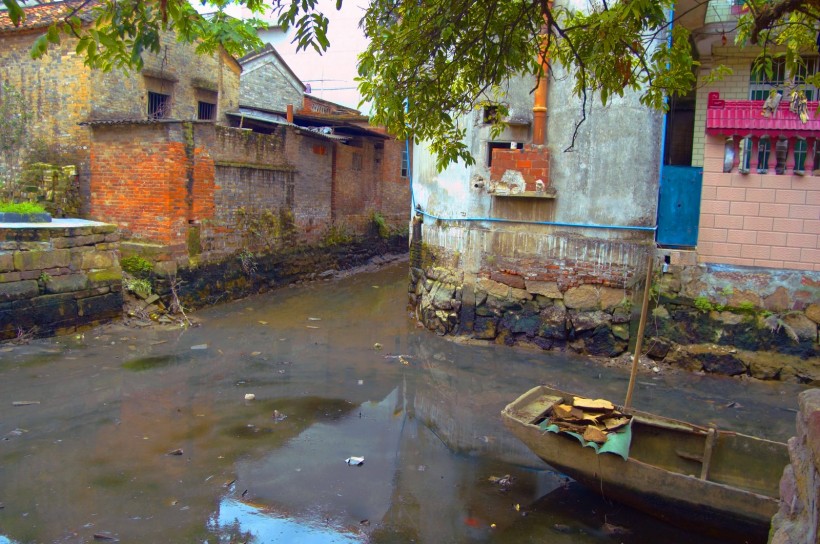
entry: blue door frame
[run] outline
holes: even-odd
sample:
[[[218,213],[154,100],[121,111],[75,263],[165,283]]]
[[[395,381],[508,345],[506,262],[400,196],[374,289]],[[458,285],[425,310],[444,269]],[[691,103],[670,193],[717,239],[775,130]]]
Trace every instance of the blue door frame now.
[[[658,207],[656,242],[663,246],[693,247],[697,245],[703,169],[698,167],[662,165]]]

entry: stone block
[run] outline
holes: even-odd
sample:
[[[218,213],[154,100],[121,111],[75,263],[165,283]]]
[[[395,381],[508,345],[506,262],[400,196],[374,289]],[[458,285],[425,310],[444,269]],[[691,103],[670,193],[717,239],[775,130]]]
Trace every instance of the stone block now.
[[[591,285],[581,285],[581,286],[568,289],[564,294],[564,303],[567,308],[582,310],[593,310],[597,309],[599,301],[599,296],[598,289]]]
[[[0,283],[16,282],[22,280],[22,276],[20,272],[9,272],[7,273],[0,273]]]
[[[803,314],[797,313],[793,313],[783,316],[782,320],[785,324],[792,328],[800,340],[809,340],[816,343],[818,338],[818,327],[816,323]]]
[[[808,306],[805,310],[805,314],[807,318],[820,325],[820,304],[814,303]]]
[[[610,311],[617,307],[624,305],[624,304],[628,298],[628,293],[623,289],[619,289],[608,287],[601,287],[599,290],[599,298],[600,308],[606,311]]]
[[[9,252],[2,252],[0,255],[0,273],[5,272],[14,271],[14,264],[13,253]]]
[[[22,281],[0,283],[0,302],[4,302],[16,300],[27,299],[37,296],[39,293],[39,286],[37,281],[31,280],[24,280]]]
[[[69,249],[59,249],[50,251],[20,251],[14,253],[14,264],[16,270],[21,271],[40,270],[59,267],[68,267],[71,261]]]
[[[113,252],[105,252],[93,251],[82,253],[81,262],[80,266],[82,270],[101,269],[107,269],[112,267],[119,261]]]
[[[92,270],[87,273],[87,276],[90,283],[95,286],[98,284],[106,284],[114,282],[118,283],[122,281],[122,270],[117,266],[112,268],[97,270]]]
[[[90,320],[96,321],[113,319],[119,317],[122,313],[123,298],[121,292],[113,293],[77,300],[77,315],[81,318],[79,323],[86,323]]]
[[[481,278],[476,283],[477,289],[484,291],[487,295],[502,299],[505,299],[509,297],[510,290],[509,286],[487,278]]]
[[[154,273],[160,276],[173,276],[177,274],[178,270],[178,264],[174,261],[163,261],[155,263],[154,268]]]
[[[526,285],[525,280],[522,276],[503,272],[493,272],[490,277],[495,281],[517,289],[526,289]]]
[[[526,282],[526,290],[535,295],[540,295],[552,299],[563,299],[563,294],[560,290],[557,282],[551,282],[535,280],[528,280]]]
[[[53,248],[53,247],[50,241],[28,241],[24,242],[20,242],[18,245],[20,251],[47,251]]]
[[[811,389],[801,393],[798,397],[798,403],[800,411],[800,416],[803,420],[806,433],[807,444],[813,455],[816,468],[820,473],[820,389]]]
[[[45,284],[46,293],[50,294],[74,292],[85,290],[88,286],[88,277],[83,274],[72,274],[63,276],[53,277],[47,280]]]
[[[768,310],[775,312],[783,312],[791,309],[792,302],[788,291],[782,286],[778,286],[772,294],[763,299],[763,307]]]
[[[71,294],[55,294],[51,295],[45,295],[32,299],[31,304],[30,314],[34,324],[46,331],[51,331],[71,326],[76,319],[77,311],[77,307],[76,302]]]

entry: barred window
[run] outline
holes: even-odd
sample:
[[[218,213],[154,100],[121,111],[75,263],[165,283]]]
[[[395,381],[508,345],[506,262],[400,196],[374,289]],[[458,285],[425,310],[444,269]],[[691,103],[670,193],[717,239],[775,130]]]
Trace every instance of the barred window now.
[[[170,117],[171,99],[171,95],[148,91],[148,108],[147,113],[149,118],[154,119],[162,119]]]
[[[214,120],[216,116],[216,104],[211,103],[202,101],[198,101],[198,120]]]

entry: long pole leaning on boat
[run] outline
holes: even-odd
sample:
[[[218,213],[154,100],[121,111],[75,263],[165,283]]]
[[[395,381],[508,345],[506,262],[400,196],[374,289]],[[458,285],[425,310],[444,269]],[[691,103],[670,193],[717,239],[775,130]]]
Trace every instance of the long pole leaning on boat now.
[[[627,393],[624,405],[624,411],[630,408],[632,397],[643,341],[645,327],[647,319],[648,307],[652,279],[654,259],[655,253],[654,248],[650,246],[648,254],[647,270],[644,289],[641,313],[638,329],[636,342]]]

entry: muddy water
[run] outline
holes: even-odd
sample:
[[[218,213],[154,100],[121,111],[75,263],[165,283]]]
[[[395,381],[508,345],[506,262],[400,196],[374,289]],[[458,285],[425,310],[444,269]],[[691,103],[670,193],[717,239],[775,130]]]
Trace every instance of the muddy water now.
[[[503,406],[535,383],[546,382],[565,389],[622,402],[627,383],[625,370],[607,368],[575,356],[499,347],[458,345],[416,328],[405,311],[406,263],[373,273],[276,292],[198,312],[202,326],[184,331],[104,327],[76,336],[0,348],[0,543],[90,542],[108,537],[137,543],[296,542],[509,542],[593,543],[600,542],[712,542],[620,507],[576,486],[541,463],[505,432],[498,415]],[[663,373],[642,375],[635,393],[635,407],[782,440],[792,434],[797,387]],[[510,486],[495,485],[488,479],[509,475]],[[344,464],[350,456],[364,456],[361,467]]]

